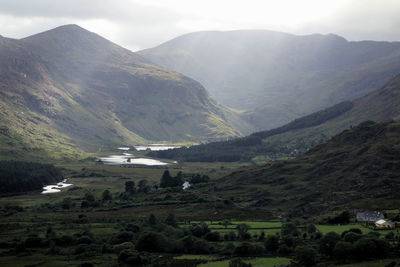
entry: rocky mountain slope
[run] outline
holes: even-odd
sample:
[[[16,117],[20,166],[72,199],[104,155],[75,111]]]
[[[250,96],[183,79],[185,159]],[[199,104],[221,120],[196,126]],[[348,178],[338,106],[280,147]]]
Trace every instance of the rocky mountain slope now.
[[[367,121],[335,136],[327,142],[317,146],[305,154],[293,160],[280,161],[264,166],[236,172],[222,179],[218,184],[220,193],[226,197],[232,196],[251,206],[258,207],[273,207],[284,210],[296,216],[324,214],[333,212],[338,209],[351,211],[355,209],[380,210],[383,205],[388,208],[397,206],[400,201],[400,123],[392,121],[380,123]]]
[[[2,156],[13,157],[12,153],[25,153],[24,151],[40,151],[44,148],[47,155],[78,155],[83,152],[77,147],[94,152],[103,146],[139,143],[149,140],[181,141],[186,140],[209,140],[236,136],[249,131],[246,124],[238,123],[238,114],[221,106],[211,99],[205,89],[197,82],[180,74],[150,63],[142,57],[76,25],[66,25],[19,40],[0,37],[0,140]],[[235,130],[230,123],[238,126]]]
[[[197,32],[184,35],[164,43],[154,48],[143,50],[138,53],[158,64],[180,72],[201,82],[217,101],[234,108],[248,110],[243,116],[259,130],[273,129],[300,117],[344,101],[354,100],[382,86],[400,72],[400,42],[376,42],[372,41],[350,42],[339,36],[331,34],[325,35],[316,34],[304,36],[300,36],[264,30],[242,30],[238,31],[227,31]]]

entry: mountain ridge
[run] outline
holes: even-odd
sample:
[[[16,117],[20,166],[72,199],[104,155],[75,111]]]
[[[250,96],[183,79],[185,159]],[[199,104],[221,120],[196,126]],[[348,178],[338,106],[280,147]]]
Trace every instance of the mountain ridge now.
[[[61,150],[68,151],[75,155],[82,154],[82,150],[97,151],[100,147],[127,144],[143,143],[149,140],[158,140],[171,141],[226,138],[240,135],[240,132],[232,128],[225,119],[235,120],[235,114],[212,100],[202,85],[195,81],[180,74],[155,65],[138,55],[76,25],[67,25],[18,40],[14,39],[5,39],[0,42],[1,97],[0,102],[1,109],[0,126],[2,135],[0,140],[8,154],[13,146],[22,148],[29,147],[40,150],[40,146],[61,155]]]
[[[344,102],[328,108],[297,119],[283,126],[270,130],[254,133],[245,137],[223,142],[217,142],[193,147],[167,151],[153,152],[152,155],[179,160],[196,161],[259,161],[263,162],[272,160],[283,157],[293,157],[301,154],[307,151],[313,147],[328,140],[333,136],[344,130],[367,120],[381,121],[400,118],[400,74],[381,88],[372,92],[365,96],[350,102]]]
[[[185,74],[201,82],[215,99],[225,105],[248,111],[242,116],[258,130],[272,129],[289,122],[294,119],[317,111],[341,102],[354,100],[382,86],[400,72],[400,42],[380,42],[370,41],[350,42],[340,36],[333,34],[322,35],[316,34],[302,36],[264,30],[241,30],[233,31],[194,32],[173,39],[153,48],[142,50],[139,54],[158,64]]]

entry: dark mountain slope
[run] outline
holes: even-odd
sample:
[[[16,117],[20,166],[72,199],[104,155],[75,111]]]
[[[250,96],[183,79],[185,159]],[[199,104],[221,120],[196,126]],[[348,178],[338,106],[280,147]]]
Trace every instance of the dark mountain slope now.
[[[87,149],[97,149],[103,145],[131,144],[151,140],[181,140],[216,139],[240,135],[239,131],[233,129],[227,121],[235,121],[238,117],[233,112],[216,104],[198,82],[177,73],[152,64],[136,54],[114,44],[107,40],[76,25],[68,25],[19,40],[2,38],[0,43],[1,93],[0,101],[1,111],[2,147],[6,148],[8,143],[14,143],[7,148],[11,151],[16,139],[22,147],[46,147],[56,151],[77,145]]]
[[[390,119],[396,119],[400,118],[400,74],[382,88],[352,102],[343,102],[332,107],[295,120],[288,124],[272,130],[255,133],[247,137],[235,139],[230,141],[222,142],[218,142],[187,148],[168,151],[161,151],[154,154],[160,157],[172,158],[180,160],[197,161],[235,161],[242,160],[246,161],[254,159],[263,161],[283,157],[290,157],[298,155],[318,144],[325,141],[334,135],[353,125],[356,125],[366,120],[382,121]]]
[[[156,63],[182,73],[199,81],[207,88],[215,99],[226,105],[250,111],[243,116],[260,130],[271,129],[282,125],[294,119],[341,102],[356,99],[382,86],[400,72],[400,43],[364,41],[360,42],[348,42],[343,38],[334,34],[300,36],[263,30],[242,30],[240,31],[214,32],[197,32],[181,36],[154,48],[141,51],[139,53]]]
[[[346,130],[325,143],[317,146],[305,154],[293,160],[281,161],[261,167],[254,168],[234,173],[222,179],[219,184],[219,190],[223,191],[223,195],[228,197],[231,195],[253,206],[282,208],[296,215],[327,213],[337,209],[366,209],[371,210],[396,207],[400,202],[400,122],[390,122],[376,123],[369,121],[354,127],[350,130]]]

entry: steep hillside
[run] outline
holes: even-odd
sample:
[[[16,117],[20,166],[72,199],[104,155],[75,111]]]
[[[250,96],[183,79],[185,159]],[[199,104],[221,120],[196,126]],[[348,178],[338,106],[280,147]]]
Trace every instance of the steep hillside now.
[[[282,125],[294,119],[341,102],[352,100],[365,95],[375,89],[379,88],[400,72],[400,43],[364,41],[360,42],[349,42],[343,38],[334,34],[300,36],[263,30],[242,30],[223,32],[197,32],[181,36],[154,48],[141,51],[139,53],[154,62],[187,75],[201,82],[216,100],[225,105],[249,111],[242,115],[259,130],[271,129]]]
[[[218,189],[225,198],[231,196],[243,204],[258,207],[272,207],[279,208],[297,216],[313,214],[328,213],[337,209],[342,210],[364,209],[373,210],[379,210],[383,207],[390,208],[397,207],[400,203],[400,122],[390,122],[376,123],[368,121],[341,133],[325,143],[317,146],[305,154],[293,160],[279,161],[272,164],[233,173],[218,183]]]
[[[161,151],[153,154],[159,157],[173,158],[178,160],[199,161],[236,161],[240,160],[245,161],[253,160],[263,162],[282,157],[292,157],[305,152],[314,146],[325,141],[334,135],[352,126],[367,120],[380,121],[400,118],[400,75],[398,75],[383,87],[374,91],[367,95],[352,102],[344,102],[323,110],[295,120],[288,124],[278,128],[266,131],[255,133],[246,137],[224,142],[216,142],[204,145],[168,151]]]
[[[53,154],[82,153],[76,146],[89,150],[97,150],[101,147],[144,142],[148,140],[209,140],[241,135],[239,131],[232,128],[228,122],[237,123],[238,116],[234,112],[215,103],[199,83],[182,75],[150,63],[138,55],[76,25],[67,25],[19,40],[0,38],[0,95],[0,136],[2,155],[10,156],[18,147],[30,150],[45,148]],[[250,131],[245,124],[240,130]]]

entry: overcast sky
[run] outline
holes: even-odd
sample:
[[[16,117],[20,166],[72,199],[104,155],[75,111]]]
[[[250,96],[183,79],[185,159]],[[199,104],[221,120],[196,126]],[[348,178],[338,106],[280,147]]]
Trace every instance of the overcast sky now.
[[[349,40],[373,40],[400,41],[400,0],[239,0],[60,0],[0,0],[0,35],[15,38],[21,38],[65,24],[77,24],[108,39],[134,51],[155,46],[161,43],[185,33],[204,30],[265,29],[287,32],[296,34],[333,33],[339,34]]]

